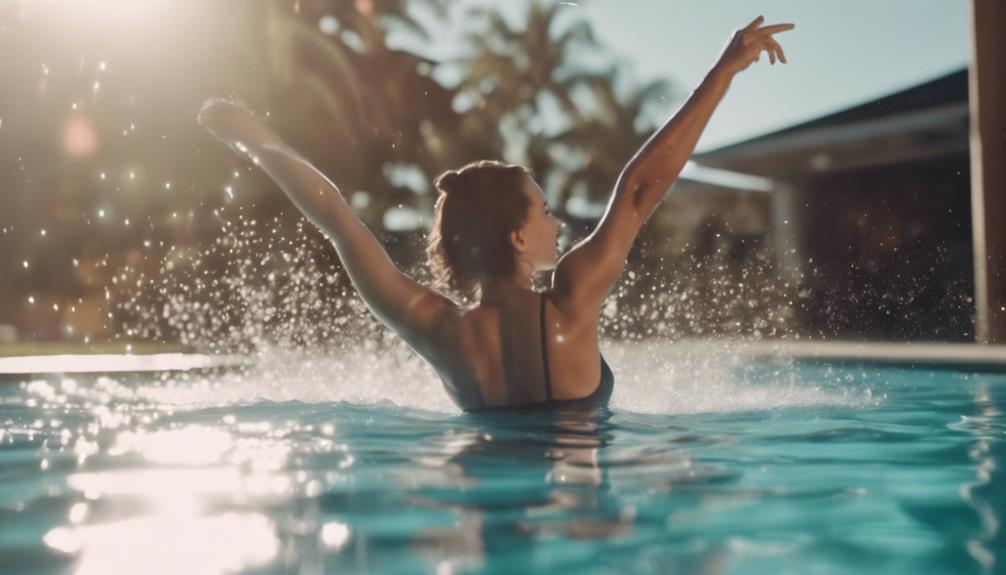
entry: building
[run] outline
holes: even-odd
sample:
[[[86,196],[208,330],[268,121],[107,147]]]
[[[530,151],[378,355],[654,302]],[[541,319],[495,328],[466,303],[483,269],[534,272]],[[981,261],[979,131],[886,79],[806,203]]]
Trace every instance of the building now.
[[[963,69],[889,95],[832,114],[695,156],[698,169],[714,169],[751,178],[748,184],[738,183],[742,195],[767,192],[769,229],[781,275],[800,287],[806,299],[794,307],[796,331],[814,337],[848,339],[896,339],[971,340],[975,338],[969,142],[968,70]],[[703,187],[718,186],[700,172]],[[701,184],[683,183],[685,189]]]

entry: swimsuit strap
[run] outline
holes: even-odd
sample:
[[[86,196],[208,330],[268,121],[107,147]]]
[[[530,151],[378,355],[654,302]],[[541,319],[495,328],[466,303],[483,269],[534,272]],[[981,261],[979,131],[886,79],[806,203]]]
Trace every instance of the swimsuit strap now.
[[[545,312],[545,300],[544,295],[540,295],[541,300],[540,311],[540,325],[542,349],[542,358],[544,371],[545,381],[546,401],[551,401],[552,397],[549,370],[547,346],[547,340],[545,330],[546,325]]]

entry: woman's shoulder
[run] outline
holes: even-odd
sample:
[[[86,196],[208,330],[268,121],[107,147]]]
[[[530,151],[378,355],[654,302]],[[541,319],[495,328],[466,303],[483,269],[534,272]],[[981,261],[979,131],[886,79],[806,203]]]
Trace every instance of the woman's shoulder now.
[[[437,343],[440,348],[448,352],[463,351],[467,343],[475,339],[481,339],[493,327],[498,325],[499,312],[490,306],[456,304],[446,308],[441,315],[437,331]]]
[[[554,289],[541,293],[545,306],[552,308],[547,312],[550,318],[558,316],[567,327],[596,325],[598,320],[600,310],[597,306],[559,290]]]

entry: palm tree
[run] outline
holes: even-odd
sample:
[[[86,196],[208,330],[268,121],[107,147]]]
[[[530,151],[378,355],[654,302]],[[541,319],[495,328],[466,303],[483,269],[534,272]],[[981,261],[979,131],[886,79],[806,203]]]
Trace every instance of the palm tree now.
[[[664,80],[656,80],[630,88],[624,98],[617,95],[618,69],[612,68],[605,74],[594,74],[587,78],[593,99],[597,104],[597,112],[553,137],[552,141],[559,146],[562,154],[576,159],[575,165],[568,167],[566,176],[559,190],[557,206],[565,207],[576,189],[584,189],[587,202],[598,203],[606,200],[621,169],[652,132],[655,126],[647,117],[650,108],[659,102],[666,102],[670,91],[669,83]]]
[[[543,179],[554,183],[549,190],[561,213],[575,190],[585,188],[588,202],[599,202],[605,198],[621,168],[653,128],[645,122],[647,110],[660,100],[666,100],[669,88],[665,81],[654,81],[631,89],[624,98],[616,94],[617,66],[601,72],[577,65],[575,55],[599,46],[588,22],[579,20],[560,28],[561,5],[557,2],[547,6],[536,0],[530,6],[522,26],[512,26],[496,11],[484,8],[473,9],[469,14],[481,22],[482,30],[468,35],[468,43],[474,54],[463,61],[465,75],[458,92],[471,101],[478,111],[503,122],[514,124],[524,140],[522,159]],[[547,133],[542,127],[545,117],[564,127],[557,133]],[[544,103],[549,97],[553,100],[561,118]]]
[[[432,180],[448,155],[442,144],[447,135],[459,129],[462,119],[450,105],[455,93],[429,76],[437,62],[411,52],[389,48],[386,41],[390,28],[400,26],[428,39],[428,32],[406,11],[407,0],[357,0],[353,2],[324,2],[320,0],[302,0],[293,7],[271,3],[266,36],[270,39],[273,68],[284,82],[278,88],[284,101],[285,116],[292,139],[309,153],[322,169],[330,173],[347,189],[363,188],[371,192],[371,204],[361,211],[366,220],[379,219],[391,206],[433,204],[430,198],[419,197],[410,189],[392,185],[386,175],[387,166],[398,164],[416,166]],[[445,17],[443,0],[423,0],[434,13]],[[325,31],[318,27],[321,21],[327,22]],[[318,130],[321,125],[331,130]]]
[[[584,115],[573,99],[573,91],[588,78],[573,67],[573,54],[579,50],[597,47],[597,42],[588,23],[584,21],[576,21],[564,30],[557,31],[561,5],[557,4],[545,6],[536,0],[530,5],[524,24],[513,28],[497,11],[480,7],[470,11],[469,15],[481,23],[483,30],[468,34],[467,41],[474,55],[463,60],[465,77],[460,86],[460,92],[475,102],[478,108],[496,117],[514,114],[524,129],[543,112],[543,97],[552,97],[569,122],[577,123],[584,120]]]

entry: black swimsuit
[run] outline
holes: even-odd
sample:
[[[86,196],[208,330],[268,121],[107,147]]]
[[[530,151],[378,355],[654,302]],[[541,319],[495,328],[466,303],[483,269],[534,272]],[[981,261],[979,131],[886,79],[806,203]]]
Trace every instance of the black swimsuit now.
[[[545,297],[540,295],[540,325],[542,349],[542,360],[544,368],[546,397],[545,401],[495,408],[487,408],[483,397],[479,410],[496,409],[549,408],[553,407],[590,409],[604,407],[608,404],[613,391],[614,377],[610,367],[601,354],[601,379],[595,390],[589,395],[581,398],[571,399],[556,399],[552,397],[547,348],[545,312]]]

